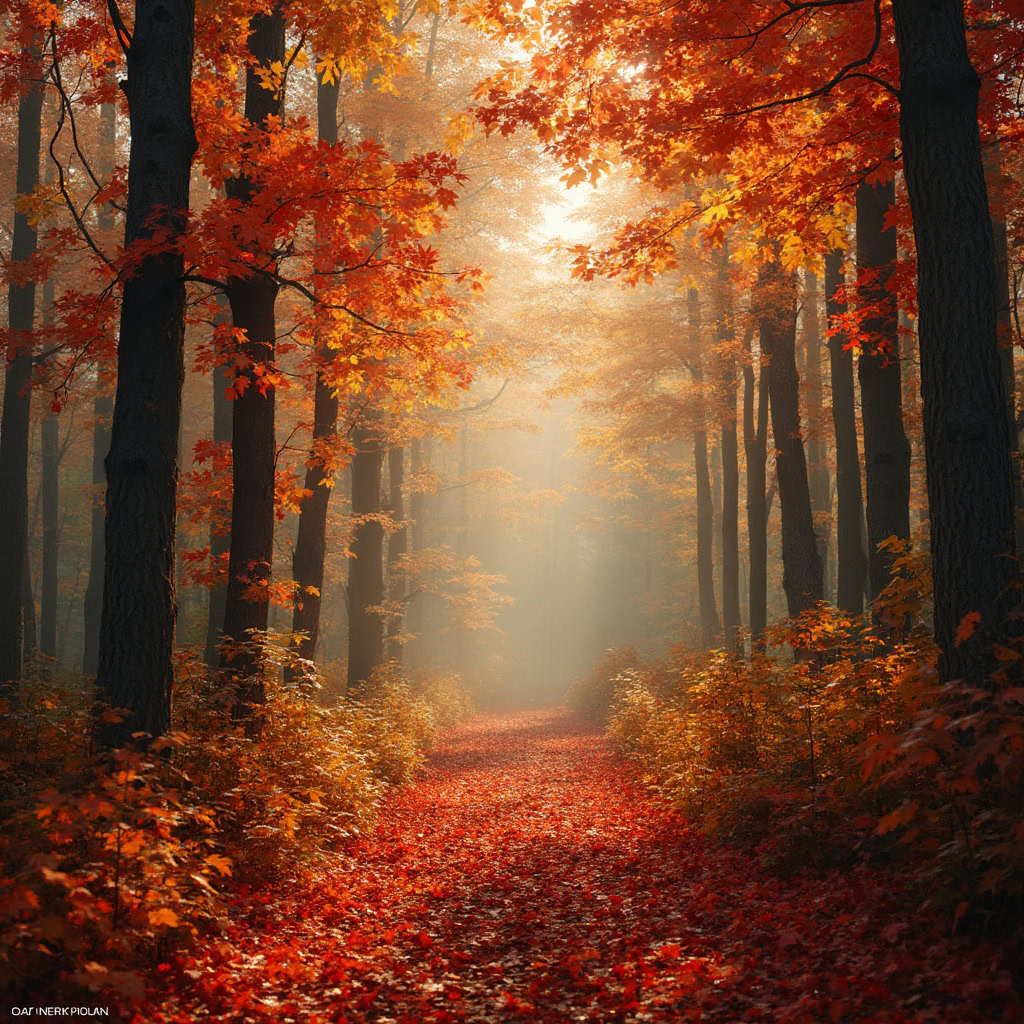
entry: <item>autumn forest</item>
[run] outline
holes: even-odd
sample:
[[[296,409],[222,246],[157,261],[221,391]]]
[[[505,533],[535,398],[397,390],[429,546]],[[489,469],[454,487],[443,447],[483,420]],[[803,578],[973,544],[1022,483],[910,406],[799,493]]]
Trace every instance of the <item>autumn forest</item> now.
[[[802,1024],[1010,1024],[1024,1020],[1024,484],[1024,3],[1004,0],[7,0],[0,7],[0,338],[4,354],[0,456],[0,988],[8,1017],[96,1017],[137,1024],[203,1021],[416,1024],[589,1021]]]

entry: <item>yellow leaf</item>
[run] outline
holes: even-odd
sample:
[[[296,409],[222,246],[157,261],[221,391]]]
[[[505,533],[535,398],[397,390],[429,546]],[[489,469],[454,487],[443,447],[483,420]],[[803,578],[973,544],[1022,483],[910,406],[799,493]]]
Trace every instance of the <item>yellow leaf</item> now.
[[[217,854],[211,854],[205,858],[205,862],[220,873],[223,877],[232,875],[232,863],[231,859],[223,855]]]
[[[154,927],[167,926],[165,927],[174,928],[179,925],[179,919],[175,912],[170,909],[165,907],[150,911],[148,916],[150,925]]]

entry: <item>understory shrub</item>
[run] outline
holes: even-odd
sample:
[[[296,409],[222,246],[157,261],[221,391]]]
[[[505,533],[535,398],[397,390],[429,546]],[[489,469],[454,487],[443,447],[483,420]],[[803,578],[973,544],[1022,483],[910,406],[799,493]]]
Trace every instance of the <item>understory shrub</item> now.
[[[1003,668],[984,689],[937,682],[936,653],[924,631],[907,630],[897,639],[884,638],[866,622],[822,606],[770,632],[771,653],[693,652],[677,650],[658,665],[623,670],[615,680],[608,734],[625,754],[636,761],[646,781],[669,805],[710,833],[757,848],[763,860],[782,870],[847,863],[860,856],[883,856],[888,864],[901,864],[925,882],[930,897],[947,905],[957,920],[968,912],[986,920],[1020,907],[1024,878],[1024,688],[1020,681],[1021,648],[999,647]]]
[[[144,977],[130,968],[158,962],[170,948],[218,933],[226,919],[226,886],[252,888],[315,867],[344,841],[365,831],[387,786],[409,780],[443,728],[469,710],[455,677],[435,677],[415,693],[392,665],[383,669],[357,698],[326,704],[317,699],[319,680],[306,664],[285,684],[280,670],[289,660],[287,643],[271,641],[267,648],[266,705],[259,709],[259,738],[254,740],[232,716],[235,689],[212,677],[193,653],[179,657],[172,732],[147,745],[108,753],[93,746],[91,692],[78,680],[60,682],[37,675],[20,687],[16,700],[0,701],[0,815],[5,824],[0,837],[0,988],[17,981],[29,991],[61,976],[114,998],[140,995]]]
[[[617,679],[624,673],[641,667],[643,661],[632,647],[609,648],[600,657],[591,671],[575,680],[570,688],[567,698],[570,708],[594,723],[603,724],[607,722],[615,692]]]

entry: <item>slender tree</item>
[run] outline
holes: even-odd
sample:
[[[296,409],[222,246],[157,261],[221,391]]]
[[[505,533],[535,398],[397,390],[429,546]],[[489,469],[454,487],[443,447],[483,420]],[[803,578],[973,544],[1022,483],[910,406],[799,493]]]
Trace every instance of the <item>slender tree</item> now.
[[[374,417],[369,417],[356,424],[352,434],[354,452],[351,464],[352,494],[352,512],[356,522],[351,548],[348,593],[349,633],[347,679],[349,692],[355,692],[369,680],[374,670],[382,662],[384,651],[384,628],[381,610],[383,599],[383,525],[381,521],[381,491],[384,444]]]
[[[721,629],[714,586],[713,552],[714,514],[705,422],[704,378],[702,362],[699,294],[695,288],[689,288],[687,298],[688,346],[692,353],[691,370],[697,390],[697,407],[693,438],[696,482],[697,512],[697,579],[702,639],[705,646],[710,647],[719,639]]]
[[[90,527],[90,549],[88,579],[83,605],[84,631],[83,670],[87,675],[96,675],[98,668],[100,621],[103,598],[104,559],[105,554],[103,493],[106,482],[104,461],[110,446],[110,424],[113,407],[113,400],[108,379],[112,369],[104,360],[97,360],[93,407],[91,476],[93,487]],[[116,161],[116,136],[117,122],[116,107],[112,104],[102,104],[100,108],[100,123],[97,170],[102,180],[110,180]],[[114,228],[115,209],[110,203],[102,205],[98,213],[98,222],[103,235],[109,234]]]
[[[759,354],[756,375],[751,343],[753,330],[746,331],[744,344],[747,354],[744,369],[743,417],[744,447],[746,466],[746,502],[749,556],[748,581],[749,627],[754,647],[758,646],[767,624],[767,529],[768,511],[767,486],[767,440],[769,405],[766,374],[768,362]]]
[[[232,408],[232,493],[230,549],[224,625],[225,639],[244,648],[244,654],[235,654],[232,664],[240,679],[235,715],[250,720],[251,705],[264,702],[265,696],[253,634],[267,629],[273,549],[276,452],[275,435],[275,387],[259,371],[274,364],[276,345],[275,305],[280,285],[273,271],[274,254],[253,252],[254,273],[230,278],[225,285],[235,330],[243,333],[240,348],[244,363]],[[249,23],[244,116],[251,125],[264,127],[284,113],[284,87],[269,88],[259,75],[276,65],[283,68],[285,57],[285,19],[280,3],[267,12],[255,15]],[[227,196],[243,207],[254,200],[257,186],[244,173],[226,183]]]
[[[740,615],[738,517],[739,485],[737,430],[737,396],[738,388],[735,353],[731,350],[734,339],[728,248],[724,241],[715,251],[714,284],[718,377],[718,406],[721,416],[722,498],[722,605],[723,627],[727,644],[735,644],[742,624]]]
[[[34,280],[20,281],[12,278],[8,288],[8,321],[11,334],[6,348],[6,366],[0,436],[0,556],[8,582],[23,579],[27,557],[28,521],[28,467],[33,349],[31,338],[34,324],[36,290]],[[38,35],[27,52],[25,90],[18,101],[16,191],[19,196],[29,196],[39,185],[39,173],[43,88],[40,43]],[[23,646],[23,606],[21,588],[16,585],[0,586],[0,686],[21,679]],[[33,219],[26,210],[15,208],[10,261],[16,264],[30,259],[37,249],[37,230]]]
[[[841,610],[860,616],[864,607],[864,593],[867,565],[862,539],[863,504],[852,351],[846,347],[847,340],[842,333],[836,332],[829,337],[830,374],[836,462],[836,507],[837,605]],[[846,303],[841,297],[841,289],[844,285],[844,252],[836,248],[828,253],[825,260],[825,294],[827,319],[831,325],[836,317],[846,313]]]
[[[767,378],[776,456],[776,470],[782,522],[783,585],[790,615],[796,615],[823,599],[823,576],[815,535],[799,409],[799,381],[796,365],[796,284],[794,275],[783,271],[776,255],[762,265],[759,275],[759,320],[762,353],[768,359]]]
[[[894,226],[886,227],[886,218],[896,199],[894,178],[882,184],[860,184],[856,198],[856,245],[859,301],[871,310],[862,327],[870,340],[860,353],[858,363],[863,425],[867,531],[870,596],[873,601],[890,581],[892,554],[879,546],[890,537],[909,539],[910,447],[903,425],[899,335],[896,298],[887,286],[897,258],[897,234]]]
[[[327,467],[330,451],[336,446],[339,403],[337,393],[329,378],[328,368],[333,356],[331,349],[324,345],[318,355],[323,365],[318,367],[315,380],[313,434],[304,485],[309,494],[300,508],[297,537],[293,557],[293,576],[298,586],[292,624],[292,632],[304,634],[298,649],[303,658],[313,659],[319,639],[328,507],[332,489],[332,477]],[[341,79],[330,82],[320,76],[317,85],[317,108],[318,138],[327,145],[336,145],[338,140],[337,108]]]
[[[806,384],[806,403],[808,427],[807,455],[810,492],[820,559],[824,570],[827,564],[831,529],[831,478],[825,434],[822,377],[822,346],[820,316],[819,276],[809,268],[804,275],[805,290],[802,321]],[[827,585],[828,575],[826,570],[825,577]]]
[[[184,260],[173,244],[146,255],[124,282],[118,345],[118,377],[106,470],[105,568],[97,682],[107,703],[130,710],[127,718],[102,729],[106,743],[123,743],[134,731],[161,734],[169,724],[173,675],[172,659],[175,622],[174,561],[178,436],[184,368]],[[160,231],[173,243],[183,234],[188,206],[190,168],[196,144],[191,111],[191,79],[194,38],[194,8],[191,0],[169,5],[163,0],[137,0],[130,42],[124,25],[117,28],[127,50],[126,93],[129,105],[131,133],[125,237],[128,248]]]

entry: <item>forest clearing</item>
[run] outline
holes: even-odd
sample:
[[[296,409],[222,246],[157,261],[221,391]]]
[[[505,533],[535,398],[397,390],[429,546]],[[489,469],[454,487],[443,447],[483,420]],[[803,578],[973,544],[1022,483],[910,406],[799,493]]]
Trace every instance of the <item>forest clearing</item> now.
[[[1024,0],[6,0],[0,11],[0,294],[0,990],[9,1016],[104,1016],[126,1021],[762,1021],[783,1024],[993,1024],[1024,1020],[1024,496],[1024,330]]]

